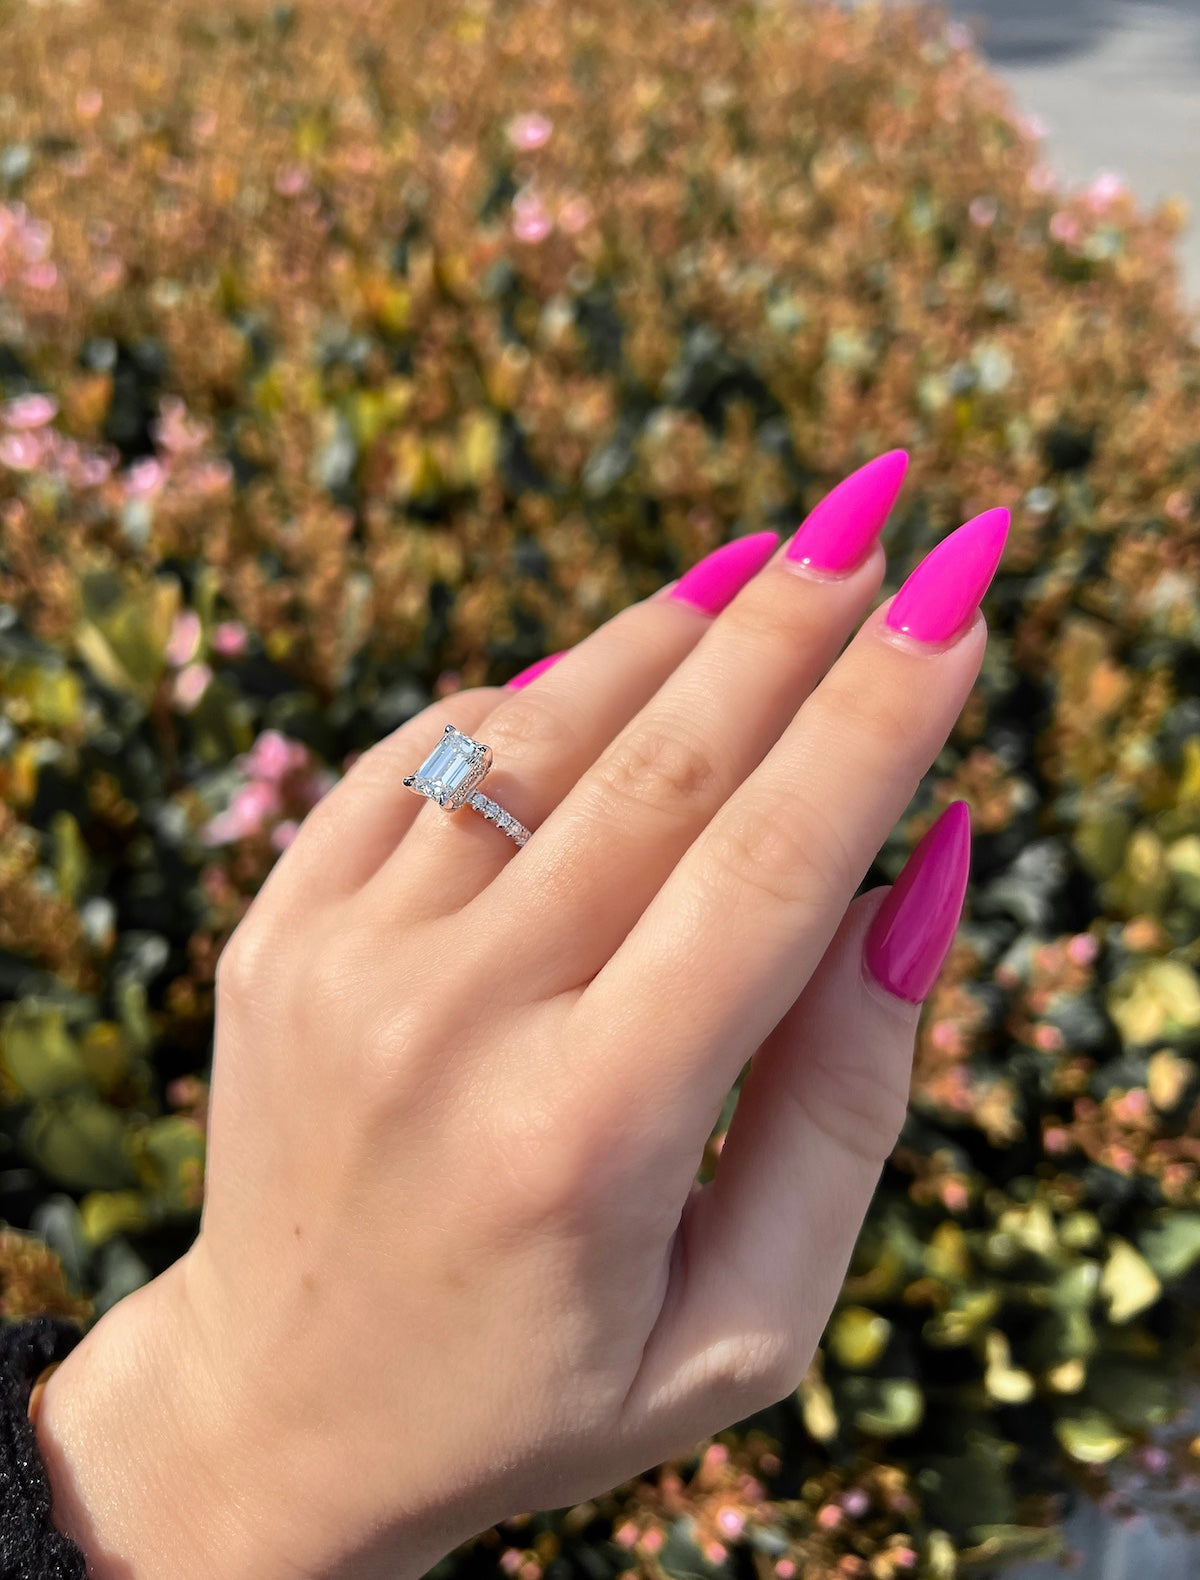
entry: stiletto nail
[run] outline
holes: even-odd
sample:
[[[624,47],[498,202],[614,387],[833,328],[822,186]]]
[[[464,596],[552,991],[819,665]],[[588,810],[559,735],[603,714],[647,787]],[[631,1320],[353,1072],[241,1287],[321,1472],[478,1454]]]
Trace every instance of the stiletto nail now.
[[[768,561],[778,545],[779,535],[771,530],[735,539],[707,555],[681,577],[670,595],[674,599],[685,602],[710,615],[718,614]]]
[[[970,623],[995,573],[1003,551],[1010,522],[1009,510],[997,507],[971,519],[944,539],[918,564],[896,594],[885,620],[888,627],[926,643],[939,643],[949,639]]]
[[[899,494],[909,462],[907,453],[899,448],[875,458],[845,478],[820,501],[798,529],[786,552],[787,561],[831,573],[845,572],[857,565],[878,536]]]
[[[520,689],[535,679],[554,665],[569,650],[561,650],[537,661],[515,675],[506,684],[506,689],[513,690]]]
[[[970,815],[965,801],[952,802],[921,839],[873,919],[865,941],[864,956],[868,970],[887,991],[907,1001],[919,1004],[928,995],[942,968],[960,920],[970,867]]]

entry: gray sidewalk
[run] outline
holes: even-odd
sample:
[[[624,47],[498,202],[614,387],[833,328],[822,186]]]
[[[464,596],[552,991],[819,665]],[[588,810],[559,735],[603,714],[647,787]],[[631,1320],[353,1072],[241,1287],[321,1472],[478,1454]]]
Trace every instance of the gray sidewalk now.
[[[1181,243],[1191,298],[1200,302],[1200,0],[949,0],[951,13],[973,27],[987,56],[1013,86],[1021,106],[1047,123],[1049,162],[1071,181],[1087,181],[1103,170],[1123,177],[1144,203],[1178,195],[1188,203],[1192,223]]]

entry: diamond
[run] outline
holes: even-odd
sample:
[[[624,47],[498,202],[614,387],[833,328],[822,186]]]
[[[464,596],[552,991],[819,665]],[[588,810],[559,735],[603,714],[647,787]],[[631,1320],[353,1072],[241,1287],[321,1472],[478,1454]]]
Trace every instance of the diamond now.
[[[489,748],[448,725],[442,738],[416,774],[405,781],[406,785],[452,811],[464,805],[491,767],[491,753]]]

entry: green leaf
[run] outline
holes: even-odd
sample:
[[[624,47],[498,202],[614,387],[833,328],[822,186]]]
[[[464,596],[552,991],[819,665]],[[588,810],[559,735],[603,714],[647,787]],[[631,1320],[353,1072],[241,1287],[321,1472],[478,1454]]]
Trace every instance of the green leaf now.
[[[1106,1416],[1097,1410],[1090,1410],[1076,1416],[1059,1419],[1055,1424],[1055,1433],[1066,1452],[1073,1458],[1082,1464],[1097,1465],[1110,1463],[1129,1446],[1131,1440]]]
[[[6,1071],[24,1098],[37,1099],[53,1097],[75,1088],[90,1086],[88,1069],[76,1041],[67,1027],[65,1013],[61,1006],[27,998],[11,1006],[5,1018],[0,1043],[0,1054]]]
[[[30,1158],[59,1184],[74,1190],[113,1190],[136,1184],[136,1177],[125,1147],[127,1121],[117,1110],[92,1099],[72,1096],[46,1099],[37,1104],[21,1128],[21,1142]]]
[[[1139,1246],[1148,1263],[1160,1279],[1168,1282],[1183,1277],[1200,1259],[1200,1214],[1176,1210],[1165,1216],[1155,1225],[1139,1234]]]

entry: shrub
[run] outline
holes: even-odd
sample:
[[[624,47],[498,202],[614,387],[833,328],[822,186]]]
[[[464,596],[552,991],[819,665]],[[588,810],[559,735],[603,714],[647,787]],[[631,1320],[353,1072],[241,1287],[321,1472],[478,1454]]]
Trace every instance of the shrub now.
[[[1052,1550],[1065,1494],[1131,1457],[1159,1481],[1188,1457],[1153,1442],[1191,1338],[1200,1233],[1198,1102],[1200,859],[1200,350],[1179,296],[1173,211],[1145,215],[1112,177],[1067,194],[1041,161],[1037,137],[956,30],[930,12],[775,3],[453,0],[435,11],[348,0],[338,6],[6,0],[0,78],[0,953],[4,1313],[99,1312],[180,1255],[198,1225],[215,958],[298,821],[362,748],[428,702],[565,646],[732,534],[794,525],[830,484],[882,448],[911,449],[909,484],[888,533],[892,584],[959,519],[1000,502],[1015,509],[1010,546],[986,606],[993,633],[984,672],[956,732],[868,880],[884,882],[949,798],[970,801],[977,843],[966,924],[921,1026],[912,1117],[883,1181],[819,1358],[795,1399],[593,1505],[508,1521],[438,1567],[518,1575],[693,1574],[944,1576],[1016,1551]],[[702,1166],[715,1166],[728,1108]]]

